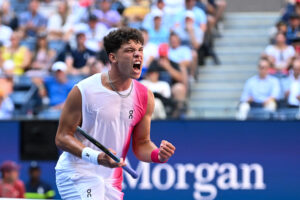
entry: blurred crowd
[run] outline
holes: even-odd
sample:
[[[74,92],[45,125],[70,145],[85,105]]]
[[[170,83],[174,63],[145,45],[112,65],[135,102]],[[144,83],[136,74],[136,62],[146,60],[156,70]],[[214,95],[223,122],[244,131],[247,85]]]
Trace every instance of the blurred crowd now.
[[[25,182],[19,178],[20,167],[16,162],[9,160],[5,160],[7,161],[2,162],[0,166],[1,177],[0,180],[0,198],[6,197],[7,198],[15,198],[38,199],[51,199],[55,196],[55,192],[48,183],[41,179],[41,169],[36,161],[32,161],[28,169],[28,173],[29,181]]]
[[[258,63],[258,74],[247,80],[240,100],[239,111],[237,117],[239,119],[256,118],[269,119],[273,118],[278,119],[300,119],[300,111],[299,107],[300,103],[300,0],[288,0],[284,8],[282,9],[280,17],[278,21],[270,32],[270,44],[267,46],[262,54]]]
[[[214,38],[221,36],[220,25],[226,6],[226,0],[126,0],[122,1],[112,0],[0,0],[0,118],[25,117],[57,118],[60,112],[68,93],[75,83],[86,77],[96,73],[108,71],[110,65],[103,46],[103,38],[110,31],[116,28],[125,26],[140,29],[145,39],[144,52],[144,63],[141,81],[154,92],[156,99],[156,109],[152,118],[163,119],[167,117],[178,118],[184,117],[187,106],[186,100],[189,94],[190,83],[197,80],[197,69],[199,65],[204,65],[206,58],[211,56],[216,65],[220,63],[213,47]]]

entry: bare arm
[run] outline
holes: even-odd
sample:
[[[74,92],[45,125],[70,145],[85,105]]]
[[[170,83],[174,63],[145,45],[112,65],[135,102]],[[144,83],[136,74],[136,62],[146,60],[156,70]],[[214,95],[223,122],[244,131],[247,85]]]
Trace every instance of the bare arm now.
[[[62,112],[60,119],[58,128],[55,142],[56,142],[57,147],[74,155],[78,157],[81,157],[82,149],[83,151],[84,146],[81,142],[74,137],[74,134],[78,125],[80,125],[82,112],[81,109],[82,102],[81,101],[81,94],[78,88],[74,87],[69,94]]]
[[[160,58],[159,61],[160,66],[165,69],[165,70],[169,72],[170,76],[174,79],[179,82],[184,82],[184,78],[181,71],[179,71],[173,68],[170,62],[167,58]]]
[[[157,149],[157,146],[151,141],[150,136],[150,132],[151,118],[154,108],[154,97],[153,93],[149,90],[148,91],[148,101],[146,114],[136,127],[135,127],[133,135],[133,150],[137,158],[142,161],[147,162],[152,162],[151,158],[151,154],[153,150]],[[164,161],[166,161],[174,154],[175,148],[172,144],[164,140],[163,140],[160,146],[159,156],[159,160],[163,162]]]
[[[79,140],[74,137],[74,134],[76,131],[77,126],[81,124],[82,110],[82,105],[81,94],[78,88],[74,87],[69,94],[63,108],[55,140],[57,147],[74,155],[81,158],[82,151],[85,147]],[[119,163],[117,163],[104,153],[100,153],[98,157],[98,163],[105,166],[110,168],[124,166],[123,160]],[[113,150],[110,151],[114,152]]]

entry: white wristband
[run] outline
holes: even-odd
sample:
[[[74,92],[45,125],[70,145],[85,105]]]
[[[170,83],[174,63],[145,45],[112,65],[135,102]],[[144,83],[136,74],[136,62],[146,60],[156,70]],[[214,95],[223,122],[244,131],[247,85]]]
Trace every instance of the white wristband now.
[[[98,162],[98,156],[101,152],[94,150],[89,147],[85,147],[82,151],[82,152],[81,156],[83,160],[94,164],[99,165]]]

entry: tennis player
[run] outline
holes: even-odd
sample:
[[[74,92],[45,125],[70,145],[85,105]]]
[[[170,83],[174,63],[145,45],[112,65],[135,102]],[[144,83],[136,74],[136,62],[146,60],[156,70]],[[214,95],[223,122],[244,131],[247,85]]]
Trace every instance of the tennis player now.
[[[150,140],[150,128],[151,116],[154,109],[154,95],[141,84],[135,80],[139,78],[141,73],[143,61],[143,38],[141,34],[138,30],[130,28],[120,28],[109,33],[104,39],[104,46],[109,58],[111,65],[111,69],[105,73],[99,73],[85,79],[78,83],[72,90],[67,99],[62,112],[56,137],[56,143],[58,147],[64,151],[60,157],[56,167],[56,181],[58,189],[62,199],[79,200],[91,199],[104,200],[119,200],[123,199],[123,193],[121,192],[122,176],[122,166],[125,166],[124,159],[128,150],[131,138],[134,153],[139,160],[146,162],[164,163],[174,154],[175,148],[171,143],[165,140],[162,141],[159,148]],[[75,129],[79,126],[102,144],[107,147],[117,155],[115,156],[121,157],[121,162],[117,163],[105,154],[97,150],[97,147],[81,136]]]

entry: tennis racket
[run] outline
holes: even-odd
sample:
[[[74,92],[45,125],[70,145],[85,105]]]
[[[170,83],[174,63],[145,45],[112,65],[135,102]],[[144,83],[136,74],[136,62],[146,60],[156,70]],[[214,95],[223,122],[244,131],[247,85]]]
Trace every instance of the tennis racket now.
[[[89,135],[83,130],[78,126],[77,127],[77,131],[92,143],[100,149],[115,161],[118,163],[120,162],[120,159],[117,157],[112,153],[104,146],[95,139]],[[133,169],[126,165],[127,166],[123,166],[122,168],[131,175],[134,179],[138,178],[138,176],[137,172],[133,170]]]

